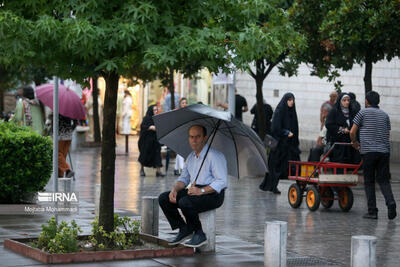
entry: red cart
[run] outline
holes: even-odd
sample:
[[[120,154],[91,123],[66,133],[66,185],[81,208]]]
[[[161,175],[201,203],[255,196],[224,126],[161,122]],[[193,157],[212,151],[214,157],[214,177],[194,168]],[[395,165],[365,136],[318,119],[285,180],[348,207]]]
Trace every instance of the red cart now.
[[[289,174],[288,179],[297,181],[289,187],[288,194],[288,201],[292,208],[298,208],[301,204],[304,196],[306,199],[306,203],[309,210],[314,211],[318,209],[321,203],[324,208],[329,208],[333,205],[334,200],[338,200],[339,205],[342,210],[346,212],[352,208],[354,199],[350,186],[356,186],[358,182],[358,171],[363,162],[357,165],[353,164],[348,164],[333,162],[324,162],[335,146],[340,145],[350,146],[350,143],[334,143],[324,156],[320,162],[289,161]],[[291,173],[292,166],[295,166],[295,173]]]

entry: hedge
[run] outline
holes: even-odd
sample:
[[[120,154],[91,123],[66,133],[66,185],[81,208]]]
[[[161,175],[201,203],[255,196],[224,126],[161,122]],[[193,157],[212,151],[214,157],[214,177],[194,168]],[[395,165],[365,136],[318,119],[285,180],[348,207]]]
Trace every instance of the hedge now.
[[[14,125],[14,123],[0,122],[0,203],[5,204],[20,203],[24,196],[30,193],[35,193],[43,189],[50,179],[52,170],[52,142],[50,138],[41,136],[27,127]]]

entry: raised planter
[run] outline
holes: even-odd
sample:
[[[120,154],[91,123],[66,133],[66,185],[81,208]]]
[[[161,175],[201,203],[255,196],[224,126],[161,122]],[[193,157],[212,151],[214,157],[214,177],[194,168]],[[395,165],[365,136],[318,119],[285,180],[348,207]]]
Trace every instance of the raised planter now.
[[[4,247],[15,252],[47,264],[63,263],[84,262],[106,261],[115,260],[125,260],[149,258],[183,256],[192,256],[194,253],[194,249],[182,245],[174,246],[169,246],[167,241],[158,238],[154,236],[144,234],[140,234],[141,240],[163,247],[162,249],[149,249],[127,250],[94,251],[86,251],[74,253],[56,254],[51,254],[36,248],[29,246],[29,243],[37,239],[35,238],[13,239],[4,239]],[[81,238],[85,238],[87,236],[81,236]]]

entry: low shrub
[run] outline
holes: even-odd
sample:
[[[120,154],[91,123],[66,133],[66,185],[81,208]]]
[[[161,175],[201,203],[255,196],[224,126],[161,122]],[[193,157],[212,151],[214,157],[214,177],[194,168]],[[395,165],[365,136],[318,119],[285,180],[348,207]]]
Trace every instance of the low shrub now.
[[[35,193],[43,189],[51,177],[52,167],[52,142],[50,138],[41,136],[27,127],[22,126],[18,126],[12,123],[0,122],[0,203],[5,204],[20,203],[23,197],[31,193]]]
[[[79,251],[79,243],[78,236],[82,231],[73,219],[71,223],[70,227],[66,221],[62,221],[58,226],[54,217],[52,217],[48,222],[47,220],[47,225],[42,225],[42,231],[38,238],[37,243],[31,243],[31,246],[44,250],[50,253],[70,253]]]

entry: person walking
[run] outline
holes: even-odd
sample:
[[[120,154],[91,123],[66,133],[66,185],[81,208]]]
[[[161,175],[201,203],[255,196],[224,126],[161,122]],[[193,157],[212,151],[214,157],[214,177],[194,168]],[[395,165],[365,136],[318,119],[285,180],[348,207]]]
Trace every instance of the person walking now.
[[[145,177],[144,166],[149,167],[156,168],[156,177],[164,177],[165,175],[161,173],[161,169],[162,165],[161,160],[161,146],[157,139],[156,132],[156,128],[152,117],[157,113],[157,107],[158,106],[154,105],[149,106],[145,116],[142,121],[141,126],[140,134],[138,144],[140,154],[138,159],[141,165],[140,175]]]
[[[326,119],[325,125],[327,129],[327,140],[331,145],[337,142],[342,143],[350,143],[350,130],[352,126],[355,114],[352,109],[350,96],[346,93],[341,93],[338,98],[336,103],[333,109],[329,113]],[[330,161],[343,163],[356,164],[356,158],[359,158],[358,153],[355,149],[349,146],[338,145],[333,148],[332,153],[330,157]],[[341,173],[344,171],[340,168],[339,172]]]
[[[181,175],[171,190],[163,193],[159,197],[159,204],[165,215],[172,229],[179,228],[179,232],[176,237],[169,241],[169,245],[174,245],[182,242],[193,235],[193,237],[184,245],[192,247],[199,247],[206,243],[207,238],[202,229],[201,221],[199,219],[199,213],[218,208],[223,204],[224,198],[224,192],[227,187],[227,163],[224,155],[220,152],[212,148],[209,148],[207,143],[207,129],[201,125],[192,125],[189,130],[189,143],[193,151],[189,155]],[[178,208],[181,210],[185,218],[185,221],[180,214]],[[200,168],[201,168],[197,181],[195,180]],[[190,184],[192,185],[187,189],[185,188]]]
[[[34,90],[31,86],[23,88],[23,99],[17,103],[14,116],[12,117],[12,121],[20,125],[31,127],[33,131],[34,131],[41,135],[45,135],[45,118],[44,107],[37,98],[36,100],[35,98]]]
[[[280,179],[288,179],[288,161],[290,160],[299,161],[300,159],[298,122],[295,104],[295,96],[291,93],[286,93],[282,98],[277,107],[274,113],[272,121],[271,134],[278,142],[277,146],[274,151],[269,155],[268,164],[269,173],[266,173],[263,181],[260,185],[259,188],[264,191],[270,191],[276,194],[281,194],[277,187]]]
[[[64,177],[70,178],[74,176],[74,171],[70,167],[66,160],[69,150],[71,144],[72,136],[73,132],[77,125],[77,120],[72,119],[59,114],[59,123],[58,148],[59,146],[58,155],[58,177]]]
[[[248,105],[246,100],[242,95],[238,94],[236,90],[235,91],[235,118],[241,121],[243,121],[243,112],[247,112],[248,110]],[[228,104],[223,104],[219,102],[215,102],[217,107],[221,107],[225,110],[229,109],[228,108]]]
[[[266,102],[264,98],[263,100],[263,107],[265,111],[266,117],[266,132],[267,134],[271,134],[271,121],[273,114],[273,110],[271,106],[267,103]],[[258,119],[257,104],[258,103],[254,104],[250,111],[251,114],[255,114],[254,115],[251,125],[251,127],[258,135],[258,129],[259,131],[258,124]]]
[[[132,114],[132,98],[130,92],[127,90],[125,90],[125,95],[122,104],[122,108],[123,128],[121,133],[125,135],[129,135],[131,131],[130,121]]]
[[[368,212],[362,217],[368,219],[378,219],[378,210],[376,205],[375,184],[376,180],[385,199],[388,212],[388,219],[392,220],[397,216],[396,207],[396,203],[393,194],[390,182],[390,172],[389,168],[390,154],[390,133],[391,127],[389,115],[379,108],[380,96],[376,91],[371,91],[366,94],[365,104],[366,108],[360,110],[360,112],[355,116],[353,125],[350,132],[351,141],[354,147],[360,150],[363,161],[364,173],[364,186],[367,200]],[[357,132],[359,129],[360,142],[357,141]]]
[[[182,170],[184,166],[184,159],[181,155],[177,154],[176,157],[175,165],[174,170],[174,175],[180,175]],[[183,108],[187,106],[187,99],[183,97],[182,97],[179,102],[179,108]]]

